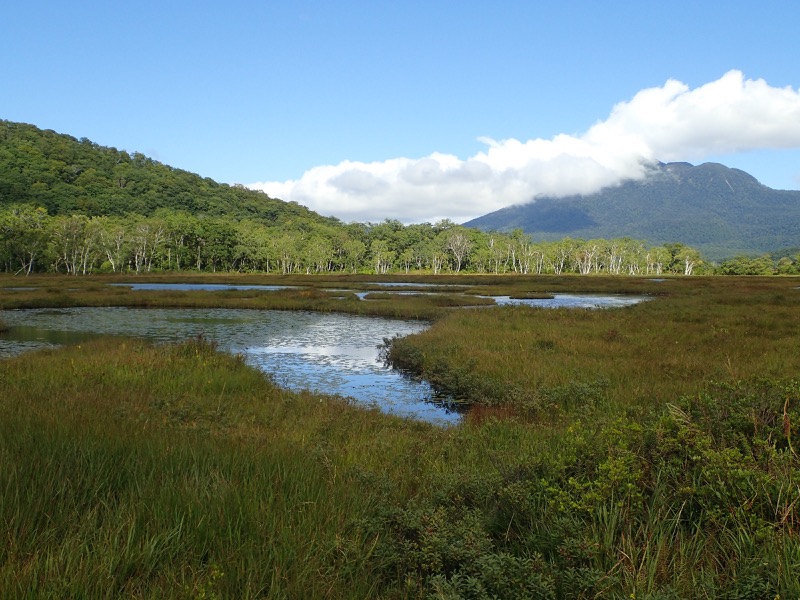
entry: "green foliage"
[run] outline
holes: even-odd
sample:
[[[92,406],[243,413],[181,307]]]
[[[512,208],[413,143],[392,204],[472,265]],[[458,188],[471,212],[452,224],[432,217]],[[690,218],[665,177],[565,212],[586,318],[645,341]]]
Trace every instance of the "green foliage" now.
[[[756,381],[712,387],[699,396],[686,396],[655,419],[640,424],[626,419],[602,419],[596,428],[568,431],[550,451],[540,452],[534,460],[509,461],[497,477],[483,471],[458,476],[436,475],[423,493],[400,508],[389,508],[373,527],[383,535],[375,554],[414,589],[433,589],[432,597],[530,597],[585,598],[599,596],[691,597],[700,586],[708,596],[729,598],[792,597],[799,589],[793,573],[800,564],[800,524],[796,492],[800,474],[797,457],[773,427],[783,414],[800,417],[800,386],[797,381]],[[747,435],[741,434],[741,419],[755,393],[755,428]],[[733,405],[739,408],[708,413],[709,408]],[[796,440],[800,435],[794,426],[788,435]]]
[[[412,226],[400,233],[385,227],[347,227],[310,220],[270,223],[161,208],[149,216],[131,213],[121,216],[52,215],[32,205],[15,204],[0,208],[0,262],[6,272],[25,273],[48,271],[85,275],[95,272],[128,272],[143,273],[184,271],[229,272],[275,272],[283,274],[373,273],[379,276],[394,273],[484,273],[528,275],[534,273],[565,273],[631,275],[691,274],[705,266],[696,251],[679,244],[671,248],[646,248],[645,243],[628,240],[577,240],[533,243],[527,235],[484,234],[457,227],[438,232],[436,225]]]
[[[295,203],[278,200],[239,185],[229,186],[157,162],[138,153],[132,154],[23,124],[0,120],[0,263],[5,272],[26,273],[47,271],[80,274],[96,272],[150,272],[195,270],[208,272],[351,273],[472,273],[559,274],[563,272],[660,275],[669,272],[688,274],[704,266],[697,251],[682,246],[682,255],[629,238],[536,242],[519,228],[506,234],[465,228],[449,221],[404,226],[398,221],[345,225],[332,218],[324,218]]]
[[[772,275],[778,272],[782,274],[791,274],[794,269],[794,264],[789,258],[779,265],[768,255],[763,255],[759,257],[738,256],[724,261],[719,266],[719,272],[726,275]]]
[[[768,190],[744,174],[716,165],[697,166],[690,177],[671,164],[673,173],[645,186],[631,182],[603,192],[603,198],[542,199],[529,206],[506,208],[497,215],[511,215],[507,221],[488,214],[473,224],[504,231],[483,232],[446,221],[405,226],[398,221],[344,225],[335,219],[323,217],[295,203],[278,200],[239,185],[225,185],[154,161],[137,152],[132,154],[23,124],[0,120],[0,262],[6,272],[56,271],[67,272],[182,270],[305,273],[345,272],[520,273],[696,274],[710,269],[697,249],[713,258],[792,245],[797,237],[791,226],[792,193]],[[727,274],[797,273],[796,256],[727,259],[718,271]],[[648,201],[659,202],[658,214],[673,213],[681,218],[659,219],[659,228],[640,225],[649,219]],[[719,220],[721,207],[744,214],[734,227]],[[717,189],[726,177],[740,191],[735,203],[723,198],[729,188]],[[780,196],[754,211],[751,204],[769,192]],[[515,213],[540,212],[533,225]],[[702,205],[715,214],[688,218]],[[731,240],[743,230],[748,237],[734,247]],[[670,192],[675,181],[680,181],[680,193]],[[641,237],[659,245],[619,235]],[[675,238],[695,245],[674,244]],[[625,218],[614,217],[615,211],[623,211]],[[769,232],[781,223],[781,233]],[[782,211],[778,218],[770,210]]]
[[[320,224],[334,223],[294,203],[285,203],[239,185],[230,186],[164,165],[143,155],[100,146],[84,138],[80,140],[48,130],[44,131],[28,124],[0,121],[0,207],[16,204],[27,204],[44,207],[51,216],[82,214],[86,216],[124,216],[130,213],[151,216],[159,209],[181,210],[196,215],[205,215],[235,220],[250,219],[266,224],[288,226],[299,220]]]

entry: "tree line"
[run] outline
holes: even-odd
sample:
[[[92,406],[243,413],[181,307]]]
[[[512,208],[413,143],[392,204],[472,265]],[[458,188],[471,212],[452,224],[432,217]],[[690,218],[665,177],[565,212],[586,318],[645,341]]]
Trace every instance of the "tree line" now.
[[[335,218],[323,217],[296,203],[278,200],[240,185],[228,185],[162,164],[136,152],[130,153],[24,124],[0,121],[0,270],[13,273],[52,272],[66,273],[196,271],[200,272],[331,273],[519,273],[524,274],[599,273],[645,275],[710,273],[743,274],[800,273],[800,253],[753,258],[736,257],[717,267],[704,260],[697,250],[679,243],[653,246],[635,239],[564,239],[556,241],[535,240],[518,229],[510,233],[482,232],[445,221],[404,226],[398,221],[345,224]]]
[[[96,273],[211,272],[254,272],[287,274],[344,273],[453,273],[532,274],[597,273],[631,275],[693,274],[707,267],[698,250],[679,244],[649,246],[643,241],[629,239],[536,241],[520,230],[509,233],[484,232],[445,221],[404,226],[398,221],[344,224],[300,219],[293,228],[219,216],[193,215],[185,211],[158,208],[152,215],[129,214],[124,216],[50,215],[44,207],[24,203],[0,208],[0,268],[7,273],[55,272],[76,275]]]

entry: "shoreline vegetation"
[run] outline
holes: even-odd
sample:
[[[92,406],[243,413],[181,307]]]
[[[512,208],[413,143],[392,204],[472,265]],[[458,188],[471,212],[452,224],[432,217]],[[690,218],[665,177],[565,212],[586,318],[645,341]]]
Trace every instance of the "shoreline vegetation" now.
[[[307,276],[200,274],[123,275],[95,275],[76,278],[59,275],[31,275],[24,278],[0,274],[0,310],[20,308],[60,308],[80,306],[113,306],[195,308],[223,306],[233,308],[330,311],[365,315],[432,320],[440,318],[456,307],[493,305],[492,296],[511,296],[516,298],[551,297],[555,293],[577,293],[659,295],[664,293],[663,279],[565,276],[471,276],[467,275],[433,276],[321,275]],[[284,287],[276,290],[244,289],[214,290],[131,290],[125,284],[172,283]],[[358,299],[357,292],[368,292],[365,300]],[[671,282],[685,279],[677,276]]]
[[[269,377],[200,338],[166,346],[111,337],[0,361],[0,597],[260,598],[790,598],[800,596],[800,281],[795,277],[522,277],[230,276],[69,277],[33,274],[26,278],[0,276],[0,324],[3,309],[75,306],[163,306],[342,311],[431,320],[432,326],[420,334],[387,341],[387,360],[466,400],[472,407],[462,425],[443,428],[358,407],[344,399],[280,389]],[[528,297],[568,292],[646,295],[651,301],[609,310],[465,307],[476,296]],[[106,285],[125,281],[304,286],[276,291],[236,290],[217,292],[138,291]],[[387,287],[376,282],[421,284]],[[356,290],[377,299],[359,300]]]

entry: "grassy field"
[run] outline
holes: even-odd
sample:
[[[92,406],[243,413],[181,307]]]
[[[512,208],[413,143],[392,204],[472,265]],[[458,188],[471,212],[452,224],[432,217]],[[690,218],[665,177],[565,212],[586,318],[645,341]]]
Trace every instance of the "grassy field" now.
[[[800,292],[798,279],[718,278],[671,279],[662,283],[650,301],[614,310],[537,309],[528,307],[503,307],[491,311],[465,310],[452,313],[425,332],[395,342],[389,356],[395,365],[415,372],[469,402],[486,405],[511,405],[522,414],[541,416],[589,410],[599,403],[602,411],[654,405],[662,406],[683,394],[694,392],[710,381],[735,381],[757,377],[774,378],[800,374]]]
[[[429,331],[391,343],[391,359],[457,394],[474,407],[461,427],[439,428],[352,406],[342,399],[284,391],[236,357],[222,354],[201,339],[166,347],[122,340],[106,340],[0,360],[0,597],[29,598],[796,598],[800,591],[800,280],[779,278],[679,278],[664,280],[568,278],[439,278],[420,281],[474,286],[470,292],[521,295],[582,291],[651,294],[650,302],[615,310],[454,309],[464,298],[442,300],[459,288],[442,288],[439,295],[385,298],[385,288],[367,289],[365,278],[318,281],[299,290],[254,294],[108,291],[104,279],[0,278],[0,307],[100,305],[217,306],[333,310],[358,302],[389,314],[437,319]],[[345,300],[330,288],[372,291],[378,301]],[[236,283],[289,283],[285,278],[241,278]]]

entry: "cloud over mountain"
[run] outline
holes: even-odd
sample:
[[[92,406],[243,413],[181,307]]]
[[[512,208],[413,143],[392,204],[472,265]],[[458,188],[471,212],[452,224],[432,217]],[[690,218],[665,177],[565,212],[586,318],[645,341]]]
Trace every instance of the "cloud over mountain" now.
[[[322,214],[336,216],[345,221],[378,221],[391,217],[407,223],[439,220],[446,217],[461,222],[512,204],[526,203],[539,195],[560,196],[591,193],[624,180],[642,178],[655,160],[700,160],[707,156],[762,149],[800,148],[800,89],[770,87],[763,79],[745,79],[741,71],[732,70],[719,79],[693,89],[680,81],[669,80],[662,86],[642,90],[629,100],[615,105],[609,116],[578,136],[561,134],[549,139],[528,140],[479,138],[487,148],[466,160],[450,154],[437,153],[421,158],[400,158],[370,163],[349,161],[309,169],[298,180],[253,183],[249,187],[262,190],[274,197],[298,202]]]

